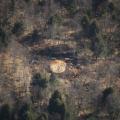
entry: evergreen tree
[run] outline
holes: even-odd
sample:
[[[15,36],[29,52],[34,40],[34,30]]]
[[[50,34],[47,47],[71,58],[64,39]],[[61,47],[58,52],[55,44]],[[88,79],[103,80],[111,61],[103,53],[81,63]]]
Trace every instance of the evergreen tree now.
[[[0,120],[10,120],[11,115],[10,106],[7,104],[5,104],[1,107],[0,112]]]
[[[62,99],[61,93],[60,92],[56,90],[53,94],[51,98],[50,99],[48,107],[48,112],[51,114],[57,113],[61,115],[61,120],[64,120],[65,118],[65,107],[64,103]]]

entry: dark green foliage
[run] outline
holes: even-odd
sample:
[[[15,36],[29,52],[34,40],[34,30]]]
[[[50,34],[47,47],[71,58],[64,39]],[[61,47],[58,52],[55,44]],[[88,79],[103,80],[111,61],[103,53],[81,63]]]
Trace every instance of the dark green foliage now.
[[[102,103],[105,103],[107,99],[108,96],[113,93],[113,88],[109,87],[110,88],[106,88],[103,92],[102,101]]]
[[[110,13],[114,11],[115,9],[115,7],[113,3],[111,1],[108,6],[108,9]]]
[[[92,116],[88,118],[86,119],[88,120],[97,120],[97,118]]]
[[[1,27],[0,29],[0,50],[1,50],[6,47],[7,47],[8,43],[8,41],[7,36],[5,32]]]
[[[0,120],[10,120],[11,115],[10,106],[7,104],[6,104],[2,106],[0,110]]]
[[[92,17],[92,13],[91,9],[86,9],[86,14],[89,19],[92,19],[93,15]]]
[[[32,85],[35,86],[39,86],[41,88],[46,88],[47,86],[48,81],[44,78],[43,79],[39,73],[35,73],[37,74],[33,75],[32,81]]]
[[[60,5],[69,6],[74,3],[74,0],[56,0],[62,4]]]
[[[32,0],[23,0],[27,3],[28,3]]]
[[[108,0],[92,0],[92,9],[94,16],[100,16],[98,17],[102,16],[106,11],[107,13],[107,9],[106,9],[108,5]]]
[[[113,51],[110,44],[110,40],[108,37],[107,39],[105,35],[101,35],[100,33],[96,35],[96,37],[90,39],[91,41],[90,49],[91,49],[96,57],[105,57],[110,56],[113,52]]]
[[[74,2],[74,0],[56,0],[57,3],[58,1],[61,5],[62,6],[63,6],[67,9],[70,14],[71,14],[75,13],[76,9]]]
[[[81,23],[83,30],[86,30],[89,26],[89,21],[90,23],[88,16],[84,16],[81,21]]]
[[[119,120],[120,118],[120,108],[119,101],[115,100],[116,102],[116,103],[112,101],[113,103],[112,104],[108,106],[109,120]]]
[[[102,51],[102,46],[99,39],[97,38],[93,38],[95,39],[91,39],[91,47],[90,48],[93,52],[96,57],[99,56]]]
[[[55,24],[61,24],[62,20],[62,17],[57,14],[55,14],[55,15],[50,17],[48,21],[48,24],[52,25]]]
[[[10,15],[13,15],[15,8],[15,0],[11,0],[11,4],[9,8],[9,12],[10,10],[12,14]]]
[[[94,21],[90,22],[89,18],[86,16],[84,16],[81,21],[82,29],[83,27],[84,37],[86,37],[90,39],[90,41],[88,47],[93,52],[96,57],[102,54],[108,54],[106,53],[107,51],[106,41],[102,38],[104,37],[99,33],[99,29],[97,25],[96,21]]]
[[[18,114],[18,120],[35,120],[36,119],[34,111],[32,109],[32,105],[28,103],[25,103],[22,105],[21,106],[17,114]]]
[[[16,22],[14,25],[13,30],[12,28],[12,33],[16,35],[17,36],[21,35],[23,33],[24,29],[23,23],[21,22]]]
[[[61,120],[64,120],[65,114],[65,106],[62,99],[60,92],[56,90],[53,94],[51,98],[50,99],[48,107],[48,111],[50,114],[57,113],[61,115]]]
[[[92,38],[96,37],[98,32],[99,32],[99,30],[97,26],[96,21],[93,21],[89,26],[88,33],[88,37]]]
[[[99,29],[97,25],[96,21],[93,21],[91,24],[89,19],[88,16],[84,16],[81,21],[81,25],[85,34],[88,38],[95,38],[99,32]]]
[[[44,6],[46,3],[46,1],[44,0],[38,0],[38,5],[40,6]]]
[[[43,92],[45,89],[46,87],[47,89],[48,84],[48,80],[46,78],[40,77],[42,76],[38,73],[37,73],[33,75],[31,86],[31,96],[32,102],[36,102],[42,100],[44,97]]]
[[[112,14],[112,19],[115,21],[119,24],[120,24],[119,22],[120,20],[120,13],[119,15],[120,11],[120,8],[115,8],[114,12]]]
[[[76,6],[73,4],[69,5],[71,6],[66,7],[70,15],[74,15],[77,11]]]

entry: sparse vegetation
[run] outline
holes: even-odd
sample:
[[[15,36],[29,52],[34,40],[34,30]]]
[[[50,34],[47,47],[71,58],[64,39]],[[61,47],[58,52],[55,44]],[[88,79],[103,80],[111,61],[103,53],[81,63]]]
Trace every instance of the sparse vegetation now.
[[[120,120],[120,96],[119,92],[120,90],[120,63],[119,65],[120,55],[120,5],[119,0],[46,0],[1,0],[0,3],[0,120]]]

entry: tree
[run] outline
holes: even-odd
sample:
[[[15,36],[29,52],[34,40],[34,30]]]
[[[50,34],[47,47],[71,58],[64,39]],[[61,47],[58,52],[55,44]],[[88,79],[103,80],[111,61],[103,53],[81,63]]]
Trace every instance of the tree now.
[[[44,0],[38,0],[38,4],[41,6],[44,6],[46,3],[46,1]]]
[[[10,106],[7,104],[5,104],[1,107],[0,112],[0,120],[10,120],[11,114]]]
[[[32,109],[32,104],[26,103],[24,103],[21,107],[19,111],[18,112],[18,120],[36,120],[36,117],[34,111]]]
[[[88,35],[91,39],[92,38],[96,37],[99,32],[99,29],[97,25],[96,21],[93,21],[89,26]]]
[[[109,87],[110,88],[106,88],[103,92],[102,100],[102,104],[105,104],[108,96],[113,93],[113,88]]]
[[[113,2],[110,2],[108,6],[108,9],[111,14],[115,9],[115,6]]]
[[[92,9],[94,16],[99,16],[99,17],[103,15],[103,13],[107,12],[107,9],[106,9],[108,5],[109,1],[108,3],[108,0],[92,0]]]
[[[120,116],[120,100],[119,91],[114,91],[114,93],[109,97],[109,101],[107,102],[108,106],[107,105],[107,110],[109,114],[109,120],[119,120]]]
[[[58,1],[61,5],[62,6],[63,6],[67,9],[70,14],[71,14],[75,13],[76,9],[75,3],[74,0],[58,0],[60,1],[56,0],[57,3]]]
[[[41,77],[41,74],[37,73],[33,75],[31,86],[31,94],[32,96],[31,97],[34,103],[36,100],[40,100],[38,101],[42,100],[44,95],[43,94],[43,89],[44,91],[46,87],[47,89],[48,84],[48,80],[45,78]]]
[[[35,86],[39,86],[41,88],[46,88],[47,86],[48,81],[44,78],[43,79],[39,73],[35,73],[37,74],[33,75],[32,81],[32,85]]]
[[[101,54],[102,50],[102,45],[101,47],[100,40],[97,38],[93,39],[92,40],[91,49],[96,57],[97,57]]]
[[[28,3],[32,0],[23,0],[27,3]]]
[[[81,21],[81,25],[84,31],[85,29],[85,32],[87,28],[88,30],[89,24],[89,20],[88,16],[84,16]]]
[[[0,29],[0,50],[4,49],[6,46],[7,48],[8,42],[7,36],[5,32],[1,27]]]
[[[24,29],[23,22],[16,22],[14,25],[13,30],[12,28],[12,33],[16,35],[17,36],[21,35],[23,33]]]
[[[49,18],[48,24],[53,24],[51,25],[57,24],[61,24],[62,20],[61,16],[60,16],[57,14],[54,15]]]
[[[48,110],[49,113],[52,114],[56,113],[60,114],[61,118],[61,120],[64,120],[65,118],[65,105],[62,99],[61,93],[57,90],[52,94],[52,95],[49,101]]]

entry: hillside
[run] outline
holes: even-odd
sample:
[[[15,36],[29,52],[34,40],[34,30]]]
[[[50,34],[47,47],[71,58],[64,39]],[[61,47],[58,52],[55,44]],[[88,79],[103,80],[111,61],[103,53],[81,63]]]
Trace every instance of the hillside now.
[[[120,4],[119,0],[1,0],[0,5],[0,120],[119,120],[120,118],[120,60]]]

